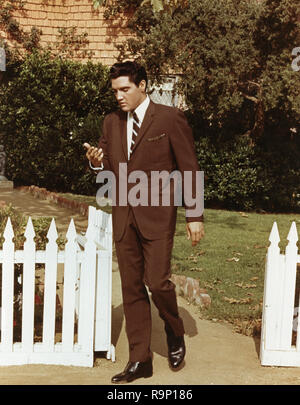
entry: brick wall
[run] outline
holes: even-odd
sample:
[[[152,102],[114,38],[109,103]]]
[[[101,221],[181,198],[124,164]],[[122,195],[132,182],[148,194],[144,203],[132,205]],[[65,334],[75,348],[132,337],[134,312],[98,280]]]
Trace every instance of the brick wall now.
[[[25,0],[24,11],[16,12],[15,16],[25,31],[29,31],[33,25],[42,30],[41,44],[44,45],[57,42],[58,28],[62,27],[69,28],[73,26],[77,27],[76,35],[84,32],[88,33],[89,46],[85,49],[95,52],[92,61],[101,62],[107,65],[112,65],[116,60],[118,53],[115,45],[122,42],[129,36],[129,32],[125,27],[126,21],[126,17],[109,21],[105,20],[103,16],[103,9],[94,10],[91,0]]]

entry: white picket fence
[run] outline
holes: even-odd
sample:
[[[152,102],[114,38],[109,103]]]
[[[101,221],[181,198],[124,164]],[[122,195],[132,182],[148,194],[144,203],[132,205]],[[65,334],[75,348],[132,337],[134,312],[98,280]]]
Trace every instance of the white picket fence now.
[[[54,219],[52,221],[47,236],[48,240],[45,250],[36,250],[34,239],[35,234],[31,218],[29,218],[25,233],[26,239],[23,250],[15,250],[13,239],[14,234],[9,217],[4,233],[3,249],[0,253],[0,264],[2,263],[1,339],[0,348],[0,365],[16,365],[33,363],[67,365],[93,367],[94,351],[106,351],[108,359],[114,360],[114,348],[111,342],[111,280],[112,258],[112,232],[111,215],[89,206],[89,216],[88,227],[85,235],[78,235],[72,218],[66,236],[67,242],[63,251],[59,250],[56,242],[58,235]],[[34,342],[35,281],[36,271],[36,263],[45,264],[43,318],[42,342]],[[21,342],[13,342],[14,266],[18,263],[23,263],[22,286],[22,319]],[[56,299],[57,291],[57,269],[63,263],[63,289],[62,332],[61,341],[55,342]],[[75,325],[77,321],[77,341],[75,341]]]
[[[269,238],[270,244],[267,254],[266,261],[264,292],[262,322],[260,357],[262,365],[277,366],[300,366],[300,320],[298,320],[299,296],[295,296],[296,284],[297,265],[300,261],[297,244],[298,236],[295,222],[292,223],[289,233],[287,237],[288,243],[285,250],[285,254],[281,254],[279,246],[280,239],[277,224],[275,221]],[[297,333],[296,338],[296,345],[292,344],[293,331]]]

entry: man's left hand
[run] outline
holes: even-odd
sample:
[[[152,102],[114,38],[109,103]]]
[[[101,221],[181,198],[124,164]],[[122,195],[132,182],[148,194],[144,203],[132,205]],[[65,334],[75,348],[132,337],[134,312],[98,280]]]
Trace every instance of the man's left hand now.
[[[187,234],[187,238],[192,240],[192,246],[196,246],[199,241],[204,237],[204,226],[203,222],[188,222],[186,225]]]

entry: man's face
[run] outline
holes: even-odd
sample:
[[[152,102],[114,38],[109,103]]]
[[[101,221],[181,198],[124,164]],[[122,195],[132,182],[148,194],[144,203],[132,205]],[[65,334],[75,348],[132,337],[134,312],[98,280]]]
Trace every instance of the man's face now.
[[[137,87],[135,83],[130,81],[128,76],[121,76],[111,80],[112,86],[113,91],[121,109],[126,112],[135,110],[144,100],[146,97],[145,89],[146,83],[143,79]]]

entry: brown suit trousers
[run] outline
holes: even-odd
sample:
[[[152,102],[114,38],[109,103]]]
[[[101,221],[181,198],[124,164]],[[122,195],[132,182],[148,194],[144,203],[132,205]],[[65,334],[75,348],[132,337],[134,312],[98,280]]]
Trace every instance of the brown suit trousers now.
[[[126,328],[129,344],[129,361],[145,361],[150,357],[151,353],[150,349],[151,335],[151,315],[150,304],[147,290],[145,284],[149,289],[153,300],[159,312],[160,317],[168,324],[176,335],[180,336],[184,334],[183,322],[179,316],[178,311],[174,284],[169,280],[170,276],[170,261],[173,242],[173,235],[165,236],[162,239],[152,240],[145,239],[140,232],[132,210],[130,209],[125,231],[122,240],[115,243],[121,279],[123,299],[123,305],[126,322]]]

